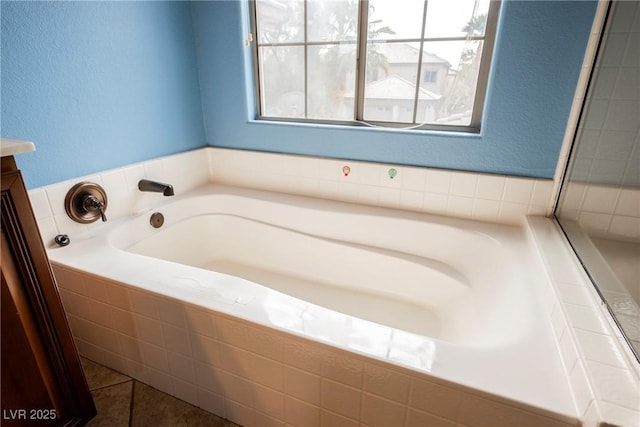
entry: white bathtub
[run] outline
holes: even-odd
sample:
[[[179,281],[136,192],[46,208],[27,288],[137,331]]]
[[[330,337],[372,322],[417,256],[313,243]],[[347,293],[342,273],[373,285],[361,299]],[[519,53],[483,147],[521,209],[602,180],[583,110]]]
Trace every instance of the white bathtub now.
[[[73,295],[83,295],[93,279],[117,285],[120,292],[140,293],[217,315],[236,323],[286,336],[349,352],[357,362],[386,366],[403,377],[419,378],[462,393],[453,415],[426,413],[450,422],[463,422],[479,399],[489,405],[482,410],[500,412],[494,405],[516,411],[515,418],[494,418],[490,425],[546,425],[578,425],[576,410],[547,315],[542,313],[542,276],[523,229],[371,207],[209,184],[186,195],[167,198],[156,209],[97,228],[84,239],[75,239],[68,247],[49,250],[72,320],[80,318]],[[406,399],[403,423],[421,412],[412,407],[413,390]],[[158,230],[149,225],[151,213],[162,212],[166,222]],[[76,325],[73,332],[81,342],[90,342],[83,329]],[[145,309],[130,303],[132,316],[147,315]],[[106,352],[122,354],[122,341],[114,340],[114,348]],[[362,410],[352,421],[367,421],[364,399]],[[241,369],[231,373],[249,381],[255,381]],[[144,334],[137,322],[128,334]],[[361,391],[366,396],[367,380],[360,381]],[[187,330],[192,343],[200,335]],[[223,415],[234,418],[228,404]],[[193,402],[207,408],[200,396]],[[327,385],[321,381],[322,402]],[[104,323],[112,330],[116,321]],[[147,342],[145,336],[131,337]],[[231,399],[221,390],[222,399]]]

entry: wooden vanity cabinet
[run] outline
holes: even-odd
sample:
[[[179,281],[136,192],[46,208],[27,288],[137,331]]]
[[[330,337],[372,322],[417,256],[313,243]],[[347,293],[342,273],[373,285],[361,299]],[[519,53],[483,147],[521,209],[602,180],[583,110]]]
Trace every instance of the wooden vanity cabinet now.
[[[1,157],[1,236],[0,259],[1,281],[1,345],[0,349],[2,410],[0,422],[3,426],[54,425],[77,426],[85,424],[97,413],[87,384],[42,240],[35,219],[21,174],[17,167],[13,156]]]

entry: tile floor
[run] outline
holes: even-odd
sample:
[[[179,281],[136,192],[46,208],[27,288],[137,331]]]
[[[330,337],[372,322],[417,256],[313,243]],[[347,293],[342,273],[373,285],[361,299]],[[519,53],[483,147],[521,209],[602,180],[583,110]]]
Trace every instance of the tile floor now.
[[[87,425],[93,427],[99,426],[116,427],[137,427],[148,426],[161,427],[165,426],[170,427],[184,426],[239,427],[234,423],[212,414],[128,377],[85,358],[81,358],[82,364],[98,413]]]

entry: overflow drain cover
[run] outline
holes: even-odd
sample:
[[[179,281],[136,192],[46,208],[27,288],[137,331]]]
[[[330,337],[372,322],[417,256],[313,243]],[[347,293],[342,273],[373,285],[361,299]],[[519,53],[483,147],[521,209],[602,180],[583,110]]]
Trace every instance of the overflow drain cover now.
[[[164,217],[162,213],[158,212],[156,212],[151,215],[150,220],[150,224],[155,228],[159,228],[163,225],[164,221]]]

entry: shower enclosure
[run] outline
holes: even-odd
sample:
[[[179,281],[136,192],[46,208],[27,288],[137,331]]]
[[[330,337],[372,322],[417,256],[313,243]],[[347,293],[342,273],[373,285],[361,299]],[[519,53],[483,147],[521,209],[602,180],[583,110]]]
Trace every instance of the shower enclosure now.
[[[599,46],[576,131],[555,214],[564,232],[639,361],[640,357],[640,1],[611,1],[609,6]]]

